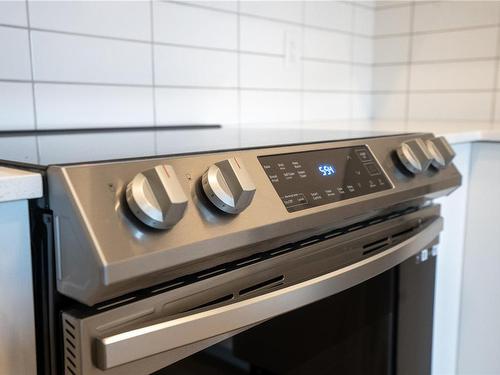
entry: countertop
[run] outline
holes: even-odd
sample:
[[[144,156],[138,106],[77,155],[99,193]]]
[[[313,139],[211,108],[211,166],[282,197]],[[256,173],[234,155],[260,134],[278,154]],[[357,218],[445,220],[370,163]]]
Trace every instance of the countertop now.
[[[0,167],[0,202],[4,202],[25,199],[40,198],[43,194],[42,178],[40,174],[6,167]]]

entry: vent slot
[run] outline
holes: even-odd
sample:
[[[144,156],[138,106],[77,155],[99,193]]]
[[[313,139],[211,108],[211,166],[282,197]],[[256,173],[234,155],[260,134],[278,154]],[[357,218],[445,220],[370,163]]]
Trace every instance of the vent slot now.
[[[388,245],[389,238],[387,237],[386,237],[381,239],[367,244],[363,246],[364,251],[363,251],[362,255],[365,255],[377,250],[387,245]]]
[[[196,306],[192,308],[188,309],[182,312],[188,312],[200,309],[219,304],[220,303],[228,301],[233,299],[233,294],[229,294],[224,296]]]
[[[76,375],[80,374],[79,367],[80,360],[79,357],[78,343],[79,337],[77,328],[75,324],[70,321],[66,318],[63,318],[64,354],[65,370],[65,374]]]
[[[412,227],[410,228],[396,233],[391,236],[393,239],[399,237],[403,236],[414,231],[417,227]]]
[[[278,286],[282,284],[283,284],[284,279],[284,275],[281,275],[265,281],[264,281],[249,287],[243,289],[239,291],[239,295],[241,296],[253,292],[274,286]]]

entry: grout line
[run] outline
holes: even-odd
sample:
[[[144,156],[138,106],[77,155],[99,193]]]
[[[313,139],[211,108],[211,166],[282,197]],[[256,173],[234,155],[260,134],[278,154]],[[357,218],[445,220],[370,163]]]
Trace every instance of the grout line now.
[[[449,59],[435,60],[429,60],[411,61],[412,65],[424,65],[441,64],[456,63],[479,62],[495,61],[497,57],[493,56],[488,57],[484,57],[460,58]],[[372,67],[382,67],[397,66],[401,66],[410,65],[409,61],[399,62],[392,62],[374,63]]]
[[[153,123],[155,127],[158,125],[157,119],[156,96],[156,84],[155,61],[155,44],[154,23],[153,4],[153,0],[149,0],[150,16],[150,26],[151,48],[151,58],[152,80],[152,101],[153,119]],[[159,132],[155,131],[154,136],[154,154],[157,155],[158,153],[158,133]]]
[[[368,63],[358,62],[352,61],[353,57],[354,57],[352,51],[350,53],[350,59],[352,60],[338,60],[326,58],[304,57],[302,57],[302,60],[307,61],[326,63],[333,64],[341,64],[353,66],[372,67],[373,64]],[[351,38],[352,43],[353,45],[353,38]]]
[[[236,34],[237,39],[236,41],[238,53],[237,54],[237,111],[238,133],[238,147],[242,147],[242,122],[241,115],[242,109],[241,86],[241,28],[240,5],[240,1],[237,1],[237,36]]]
[[[33,53],[32,34],[31,36],[30,19],[29,4],[28,0],[25,0],[26,13],[27,21],[28,39],[29,47],[29,54],[30,72],[31,78],[32,100],[33,114],[34,126],[36,132],[38,129],[38,119],[36,103],[35,88],[34,74]],[[35,136],[35,144],[37,163],[40,163],[41,158],[40,151],[39,138]]]
[[[435,30],[427,30],[407,32],[395,33],[379,35],[374,35],[374,39],[386,39],[402,37],[410,36],[414,35],[418,36],[425,35],[434,35],[439,34],[452,33],[466,31],[470,31],[494,28],[498,27],[500,24],[496,23],[497,24],[487,24],[471,26],[467,26],[451,28]]]
[[[415,16],[415,3],[416,2],[412,1],[409,8],[410,14],[410,33],[413,34],[409,37],[408,46],[408,65],[406,81],[405,104],[405,130],[408,131],[408,126],[410,115],[410,98],[411,80],[411,76],[413,56],[413,35]]]
[[[394,8],[398,8],[402,7],[409,6],[409,1],[399,0],[398,1],[394,1],[394,4],[389,4],[376,6],[374,10],[381,10]],[[428,4],[437,3],[440,1],[438,0],[420,0],[415,4],[420,5],[424,5]]]
[[[497,95],[496,90],[498,85],[497,80],[498,82],[498,70],[500,66],[499,62],[500,56],[500,25],[497,30],[496,41],[496,59],[494,67],[493,80],[492,85],[493,91],[492,96],[492,100],[490,118],[490,129],[493,130],[494,128],[496,113],[496,103]],[[500,16],[500,9],[497,11]]]

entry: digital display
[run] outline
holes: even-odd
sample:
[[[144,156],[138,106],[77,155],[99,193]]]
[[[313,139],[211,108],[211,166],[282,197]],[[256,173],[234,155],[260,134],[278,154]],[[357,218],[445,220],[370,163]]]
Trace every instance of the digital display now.
[[[324,176],[331,176],[335,175],[336,171],[334,166],[330,164],[320,164],[318,167],[318,169],[321,175]]]
[[[259,156],[259,160],[265,172],[284,205],[289,212],[294,212],[381,191],[392,188],[391,184],[377,160],[366,145],[358,145],[353,147],[314,150],[302,152],[273,155]]]

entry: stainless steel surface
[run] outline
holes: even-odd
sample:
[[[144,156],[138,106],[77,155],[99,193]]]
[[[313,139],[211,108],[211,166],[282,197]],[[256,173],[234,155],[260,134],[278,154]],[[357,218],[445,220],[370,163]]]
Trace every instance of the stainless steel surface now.
[[[237,214],[241,212],[250,205],[255,193],[256,188],[242,161],[234,157],[216,163],[210,166],[206,172],[202,175],[202,187],[208,199],[219,209],[227,213],[233,214]]]
[[[176,319],[105,337],[96,341],[96,365],[103,370],[129,362],[190,344],[258,323],[347,289],[395,266],[418,252],[440,233],[442,226],[442,219],[438,219],[417,235],[383,252],[355,264],[292,286],[251,299]]]
[[[71,343],[67,344],[73,361],[65,364],[71,365],[73,373],[89,375],[149,374],[172,363],[239,332],[248,328],[246,327],[188,345],[163,352],[104,370],[97,368],[94,347],[97,340],[172,320],[179,321],[182,317],[189,321],[189,316],[221,307],[228,306],[290,287],[366,260],[375,255],[391,251],[397,246],[404,246],[409,242],[420,242],[422,248],[429,248],[437,243],[437,236],[426,242],[425,237],[430,234],[427,230],[436,225],[441,226],[439,215],[439,206],[429,206],[417,211],[380,222],[376,220],[373,224],[354,231],[348,231],[340,236],[326,237],[325,241],[313,242],[306,240],[307,246],[300,246],[294,251],[283,253],[256,263],[247,264],[239,269],[212,276],[187,285],[176,288],[161,287],[147,298],[134,301],[105,310],[98,310],[88,317],[79,310],[63,312],[63,325],[70,329],[71,336],[67,336]],[[381,238],[386,238],[389,244],[379,251],[365,255],[366,244],[380,243]],[[281,274],[281,282],[273,283],[249,293],[240,293],[253,285],[262,285],[263,280],[276,280]],[[212,301],[217,301],[228,294],[234,297],[206,307]],[[408,232],[409,227],[414,229]]]
[[[430,155],[426,145],[421,138],[416,138],[411,140],[403,142],[397,149],[397,153],[400,160],[407,169],[414,174],[418,174],[423,172],[427,170],[430,165],[432,160],[432,156]]]
[[[432,164],[435,168],[442,169],[446,167],[452,161],[455,156],[455,153],[453,149],[444,137],[438,137],[428,140],[426,143],[427,147],[432,158]]]
[[[126,200],[132,212],[140,221],[149,226],[158,229],[166,229],[176,224],[183,216],[188,200],[173,168],[167,164],[163,164],[137,174],[127,186],[126,191]]]
[[[0,263],[0,374],[12,375],[23,374],[36,374],[35,324],[33,292],[32,266],[28,201],[0,202],[0,253],[2,257]]]
[[[55,216],[57,284],[58,290],[63,294],[90,305],[136,290],[170,280],[181,275],[260,251],[265,247],[275,246],[369,217],[391,209],[393,205],[421,204],[427,200],[450,193],[460,184],[460,175],[452,164],[439,171],[431,169],[414,176],[403,173],[395,163],[395,151],[401,143],[417,138],[424,140],[433,138],[432,134],[413,134],[380,138],[364,139],[210,153],[70,166],[51,166],[48,170],[50,204]],[[367,145],[394,187],[388,190],[292,213],[287,211],[257,159],[258,156],[352,146]],[[155,231],[139,226],[124,205],[124,189],[137,174],[160,164],[169,164],[177,171],[180,184],[189,197],[183,221],[167,231]],[[227,215],[215,209],[205,197],[200,181],[207,166],[235,157],[243,163],[257,188],[251,205],[238,215]]]

